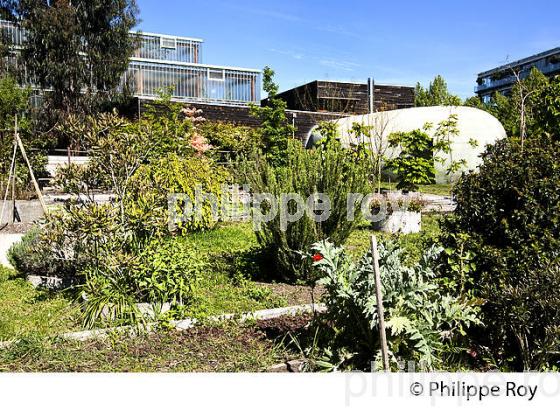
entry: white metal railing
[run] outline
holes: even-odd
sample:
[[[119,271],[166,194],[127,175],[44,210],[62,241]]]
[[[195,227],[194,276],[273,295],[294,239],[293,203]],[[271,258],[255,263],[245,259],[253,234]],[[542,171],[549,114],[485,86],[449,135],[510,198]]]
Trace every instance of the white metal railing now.
[[[136,97],[158,97],[161,90],[171,88],[172,98],[183,99],[241,104],[260,101],[260,72],[253,70],[245,71],[241,69],[219,68],[198,64],[187,64],[177,65],[134,60],[130,64],[124,79],[128,84],[132,84]]]

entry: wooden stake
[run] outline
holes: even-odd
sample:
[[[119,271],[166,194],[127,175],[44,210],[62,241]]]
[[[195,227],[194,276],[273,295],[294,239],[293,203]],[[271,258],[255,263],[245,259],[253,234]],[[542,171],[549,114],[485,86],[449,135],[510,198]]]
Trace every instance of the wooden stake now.
[[[13,152],[8,179],[6,183],[6,189],[5,194],[3,200],[1,212],[0,217],[0,223],[2,223],[4,216],[5,206],[7,202],[8,195],[10,187],[10,182],[12,177],[16,178],[14,177],[15,172],[15,162],[17,151],[17,145],[15,139],[13,142]]]
[[[43,210],[44,214],[47,215],[48,211],[38,184],[36,180],[30,163],[26,154],[26,152],[18,132],[17,116],[16,118],[15,133],[15,137],[23,157],[28,167],[32,181],[40,202]]]
[[[388,352],[384,316],[384,311],[382,295],[382,288],[379,264],[379,256],[376,235],[371,235],[371,242],[373,265],[375,277],[375,281],[377,305],[377,309],[379,324],[379,328],[380,340],[382,355],[383,367],[386,372],[390,371]]]

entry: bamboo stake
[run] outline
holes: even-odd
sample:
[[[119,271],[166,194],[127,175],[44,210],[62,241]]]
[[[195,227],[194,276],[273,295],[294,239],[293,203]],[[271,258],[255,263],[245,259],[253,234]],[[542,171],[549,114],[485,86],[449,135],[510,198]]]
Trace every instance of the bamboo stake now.
[[[31,165],[28,158],[24,147],[18,132],[17,116],[16,118],[15,133],[15,137],[23,157],[28,167],[32,181],[40,202],[45,216],[48,212],[44,199],[34,175]]]
[[[0,216],[0,223],[2,223],[4,216],[5,206],[7,201],[10,185],[11,178],[15,177],[14,176],[15,170],[15,160],[17,152],[17,145],[15,140],[14,139],[13,146],[13,152],[8,179],[6,183],[6,189],[5,194],[3,199],[2,208]]]
[[[382,355],[383,367],[386,372],[390,371],[388,352],[388,348],[386,336],[383,301],[382,296],[382,288],[379,264],[379,256],[376,235],[371,235],[371,242],[373,265],[375,277],[376,294],[377,304],[377,309],[379,324],[379,328],[380,340]]]

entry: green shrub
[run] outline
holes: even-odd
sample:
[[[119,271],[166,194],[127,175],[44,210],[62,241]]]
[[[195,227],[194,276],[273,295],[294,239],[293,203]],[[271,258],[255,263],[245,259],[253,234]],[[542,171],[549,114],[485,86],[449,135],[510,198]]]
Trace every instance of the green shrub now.
[[[234,159],[243,154],[248,154],[252,152],[256,149],[262,149],[263,145],[262,136],[260,130],[250,127],[226,123],[207,121],[199,126],[199,131],[212,147],[212,152],[215,157],[221,160]]]
[[[196,251],[173,239],[155,239],[138,249],[127,252],[114,250],[109,254],[105,253],[97,265],[88,265],[84,271],[86,281],[82,289],[82,294],[85,300],[85,324],[90,327],[104,317],[113,320],[138,323],[143,321],[136,304],[141,303],[149,303],[156,309],[166,303],[170,303],[173,310],[180,312],[192,302],[193,290],[206,264],[204,257],[199,255]]]
[[[457,292],[467,292],[486,301],[483,310],[483,320],[488,327],[473,335],[479,344],[498,365],[514,370],[550,368],[559,364],[560,332],[560,209],[560,143],[552,137],[544,135],[527,139],[523,145],[518,139],[503,140],[488,148],[483,155],[483,162],[478,173],[471,173],[461,178],[454,191],[457,202],[457,211],[444,225],[444,241],[450,251],[447,260],[447,272]]]
[[[14,272],[13,270],[2,265],[0,265],[0,283],[4,282],[13,277],[14,276]]]
[[[131,229],[146,236],[167,231],[169,218],[168,206],[169,194],[187,195],[191,202],[195,203],[197,188],[203,195],[213,195],[219,204],[222,198],[222,189],[227,180],[228,175],[225,169],[216,165],[210,160],[204,157],[198,157],[182,158],[175,154],[170,154],[154,162],[141,166],[130,182],[130,186],[125,202],[125,212],[129,220]],[[177,229],[181,233],[211,229],[216,225],[217,221],[210,201],[204,201],[199,215],[184,215],[184,202],[179,198],[174,205],[177,213]]]
[[[27,276],[31,275],[42,276],[56,276],[68,279],[74,277],[78,268],[74,263],[74,261],[58,258],[56,254],[52,252],[52,244],[49,239],[42,238],[46,231],[39,227],[34,227],[22,237],[21,241],[13,245],[8,252],[8,259],[10,263],[21,276]]]
[[[459,339],[465,328],[477,323],[477,309],[466,302],[441,291],[434,273],[435,261],[442,250],[434,246],[424,253],[421,261],[414,268],[406,267],[402,261],[402,251],[395,244],[379,245],[381,279],[388,343],[392,367],[396,368],[399,361],[412,361],[427,369],[444,369],[446,364],[443,360],[446,356],[460,351]],[[314,268],[319,270],[323,278],[318,282],[326,288],[323,299],[327,306],[326,318],[335,329],[334,346],[352,354],[352,365],[360,369],[367,369],[370,361],[375,358],[378,368],[380,364],[377,302],[371,253],[366,254],[356,266],[345,254],[343,250],[328,242],[322,242],[312,246],[315,253],[323,258],[314,263]]]
[[[186,247],[183,243],[170,239],[166,240],[154,240],[144,248],[140,257],[142,261],[142,268],[138,273],[139,284],[142,290],[145,301],[154,302],[170,303],[174,305],[184,305],[189,303],[192,295],[193,289],[203,270],[207,264],[203,257],[195,249]]]
[[[396,173],[399,179],[397,189],[410,190],[416,190],[418,185],[431,184],[435,182],[435,168],[433,156],[433,138],[425,130],[414,130],[410,132],[400,132],[389,135],[389,145],[393,148],[400,148],[400,152],[398,156],[387,161],[387,167]]]
[[[328,238],[337,244],[343,244],[358,223],[359,218],[348,218],[348,194],[367,194],[369,190],[367,163],[356,156],[355,151],[344,149],[334,142],[324,144],[316,150],[305,150],[299,142],[291,141],[285,159],[286,165],[277,168],[262,157],[258,157],[254,162],[240,162],[253,194],[271,195],[280,205],[283,195],[298,194],[303,201],[318,193],[327,195],[331,204],[330,216],[324,222],[315,222],[306,211],[301,218],[284,226],[280,212],[270,221],[261,223],[257,221],[256,234],[258,242],[269,254],[273,262],[273,267],[281,278],[293,281],[307,279],[306,275],[309,265],[301,256],[314,242]],[[293,215],[296,211],[296,203],[290,200],[287,205],[288,212]],[[263,215],[268,212],[269,202],[263,200]]]

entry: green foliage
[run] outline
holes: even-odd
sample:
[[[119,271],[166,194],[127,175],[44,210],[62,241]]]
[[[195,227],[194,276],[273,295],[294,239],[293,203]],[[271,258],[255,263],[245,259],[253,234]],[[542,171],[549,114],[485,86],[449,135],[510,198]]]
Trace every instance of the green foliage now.
[[[486,108],[485,104],[482,101],[480,97],[476,96],[471,96],[473,97],[466,98],[463,104],[464,106],[474,108],[485,110]]]
[[[58,258],[51,252],[51,248],[41,241],[41,228],[35,227],[24,235],[22,239],[11,247],[8,252],[8,259],[11,264],[21,276],[33,275],[40,276],[57,276],[65,278],[73,276],[76,271],[72,263]]]
[[[18,130],[36,177],[44,176],[47,157],[39,150],[47,147],[51,141],[43,136],[36,136],[32,130],[33,126],[30,120],[30,109],[29,105],[30,89],[19,87],[15,78],[9,75],[0,75],[0,160],[1,192],[4,193],[10,169],[14,146],[14,134],[16,115],[18,122]],[[16,157],[15,171],[16,179],[16,198],[27,199],[26,195],[30,190],[31,180],[27,166],[18,150]]]
[[[247,155],[255,150],[264,148],[262,137],[260,130],[245,126],[241,126],[228,123],[205,121],[199,128],[200,133],[211,145],[213,149],[212,155],[221,160],[235,159],[240,155]]]
[[[434,247],[425,252],[419,264],[410,269],[402,263],[402,251],[393,244],[379,245],[382,290],[388,341],[392,366],[396,368],[400,360],[411,361],[428,370],[445,369],[444,357],[461,351],[460,339],[468,327],[479,322],[477,318],[477,309],[468,302],[444,293],[439,288],[434,271],[435,261],[442,250]],[[366,254],[356,266],[345,254],[342,248],[338,248],[328,242],[320,242],[313,246],[313,252],[322,255],[323,259],[314,263],[314,268],[320,270],[323,277],[320,282],[325,288],[324,300],[327,306],[327,318],[335,329],[334,345],[353,353],[351,364],[359,369],[367,369],[370,360],[375,359],[380,368],[380,346],[378,328],[379,323],[372,258],[370,253]]]
[[[529,137],[523,146],[518,139],[503,140],[488,148],[483,155],[483,162],[478,173],[471,173],[461,178],[454,190],[457,202],[457,211],[445,224],[444,244],[457,252],[448,264],[447,271],[457,291],[484,299],[483,320],[488,327],[473,335],[481,346],[488,351],[492,361],[505,368],[514,370],[551,368],[558,364],[560,316],[560,301],[557,290],[560,283],[560,190],[560,143],[551,136]]]
[[[162,234],[168,230],[169,213],[168,208],[168,196],[175,193],[188,196],[191,204],[196,204],[198,189],[199,195],[211,195],[216,199],[218,206],[222,198],[222,190],[227,180],[228,174],[225,169],[215,165],[211,160],[204,157],[197,157],[183,158],[175,154],[170,154],[146,165],[142,165],[130,180],[130,186],[125,199],[125,212],[134,231],[146,236],[157,234]],[[178,198],[175,204],[178,219],[177,224],[178,232],[182,234],[193,231],[212,229],[216,224],[216,217],[211,200],[205,200],[197,214],[188,216],[184,214],[184,199]]]
[[[119,84],[122,74],[128,66],[128,60],[136,46],[136,41],[128,33],[136,25],[138,10],[134,0],[121,0],[117,1],[103,0],[79,0],[70,2],[18,1],[14,11],[27,33],[27,40],[23,46],[22,57],[28,75],[33,76],[42,88],[52,90],[48,95],[48,107],[61,113],[65,113],[88,110],[98,102],[112,93]]]
[[[534,109],[535,113],[534,113],[536,120],[534,121],[535,127],[541,132],[557,133],[560,128],[560,78],[558,75],[548,84],[540,89],[535,99],[538,103]]]
[[[289,139],[293,137],[294,127],[288,123],[285,112],[287,105],[285,101],[277,97],[278,87],[274,82],[274,71],[266,66],[263,71],[263,89],[268,95],[267,105],[260,107],[254,105],[250,106],[251,114],[261,122],[261,130],[266,158],[274,165],[284,165],[286,153]]]
[[[433,140],[431,136],[425,130],[414,130],[410,132],[402,132],[394,133],[389,136],[389,146],[401,149],[398,157],[390,159],[387,163],[387,167],[395,172],[399,178],[398,189],[409,190],[416,190],[418,185],[435,183],[435,170],[433,154]]]
[[[417,82],[415,94],[415,107],[438,106],[445,106],[449,105],[454,106],[459,106],[463,104],[459,97],[449,93],[447,83],[441,75],[437,75],[429,85],[427,89],[423,87],[420,83]]]
[[[545,102],[545,98],[543,94],[547,92],[549,81],[547,77],[536,68],[533,68],[527,77],[516,83],[512,88],[511,95],[506,97],[499,93],[495,94],[487,108],[487,110],[501,122],[509,136],[520,136],[521,117],[522,107],[525,114],[526,133],[530,135],[540,131],[539,118],[543,118],[542,115],[537,113],[542,108],[546,110],[546,106],[553,101],[549,101]]]
[[[139,285],[146,289],[147,299],[151,301],[169,302],[174,305],[187,305],[192,294],[193,288],[200,274],[206,266],[204,262],[195,250],[182,246],[179,242],[171,240],[156,240],[144,248],[140,257],[142,261],[142,269],[139,273]]]
[[[99,319],[121,320],[139,322],[143,320],[136,304],[143,302],[151,304],[156,312],[166,303],[170,303],[172,308],[181,310],[192,302],[193,290],[206,265],[203,259],[194,251],[173,240],[155,239],[141,246],[141,250],[126,253],[121,250],[114,250],[112,255],[104,255],[104,259],[96,265],[86,268],[85,273],[87,280],[81,293],[86,301],[85,320],[86,325],[92,327]]]
[[[167,202],[169,193],[187,193],[192,199],[197,184],[208,192],[219,196],[221,185],[227,176],[222,169],[214,167],[212,162],[203,156],[195,147],[195,140],[197,135],[198,113],[175,104],[164,97],[146,113],[140,121],[132,123],[113,113],[85,117],[71,116],[59,129],[70,141],[74,141],[89,150],[89,163],[85,166],[62,167],[54,184],[68,193],[85,194],[91,203],[96,190],[110,190],[116,195],[115,201],[120,211],[119,219],[121,224],[138,235],[149,235],[163,232],[167,225]],[[209,204],[206,204],[201,223],[192,222],[184,229],[203,229],[211,227],[213,223],[209,216]]]
[[[88,164],[82,167],[72,166],[61,170],[56,183],[66,191],[76,195],[81,194],[84,201],[69,203],[62,212],[49,215],[37,247],[39,254],[49,254],[73,268],[69,275],[81,285],[85,305],[84,316],[86,326],[92,326],[101,319],[140,323],[145,319],[135,304],[142,302],[159,305],[170,301],[178,311],[193,300],[190,296],[195,275],[189,273],[199,269],[188,249],[180,250],[160,243],[152,244],[151,239],[164,237],[168,230],[168,195],[175,193],[184,193],[195,199],[195,189],[199,186],[202,193],[211,193],[220,198],[221,186],[227,175],[222,169],[214,167],[213,162],[202,155],[201,146],[197,142],[198,111],[180,108],[164,98],[157,106],[147,112],[140,121],[132,123],[112,113],[86,117],[71,116],[59,129],[72,141],[77,141],[90,151]],[[189,220],[179,226],[181,231],[207,229],[213,226],[210,203],[206,203],[200,220]],[[101,205],[95,201],[95,195],[100,190],[111,190],[115,197],[111,203]]]
[[[352,219],[347,217],[347,207],[348,195],[352,193],[366,195],[369,190],[367,164],[363,161],[356,161],[356,152],[342,148],[339,143],[325,144],[314,150],[305,150],[300,143],[294,141],[289,147],[285,157],[285,167],[277,167],[260,156],[250,163],[244,162],[239,163],[254,194],[271,195],[279,205],[284,194],[297,194],[305,202],[311,196],[321,193],[329,197],[331,211],[330,216],[323,222],[315,222],[307,212],[294,222],[288,224],[283,229],[280,211],[270,221],[256,224],[256,233],[259,244],[270,254],[274,266],[280,277],[290,280],[309,280],[306,276],[308,264],[301,257],[301,252],[306,250],[316,241],[328,238],[338,244],[343,243],[357,225],[359,218]],[[291,216],[295,214],[297,205],[294,201],[288,201],[286,207]],[[266,214],[270,209],[270,201],[263,201],[262,213]]]
[[[399,149],[399,156],[387,160],[386,167],[394,171],[399,178],[398,189],[411,190],[417,190],[420,185],[435,184],[435,162],[441,163],[452,180],[454,174],[467,165],[465,159],[457,161],[453,159],[453,141],[459,134],[457,114],[451,114],[447,119],[439,122],[431,137],[428,133],[434,126],[430,123],[426,123],[422,130],[418,129],[408,132],[400,132],[389,135],[389,147]],[[469,144],[474,145],[479,143],[475,140],[470,140]]]

